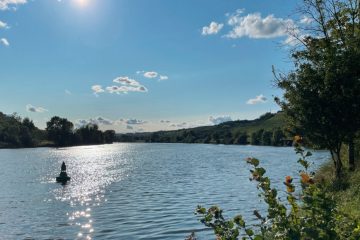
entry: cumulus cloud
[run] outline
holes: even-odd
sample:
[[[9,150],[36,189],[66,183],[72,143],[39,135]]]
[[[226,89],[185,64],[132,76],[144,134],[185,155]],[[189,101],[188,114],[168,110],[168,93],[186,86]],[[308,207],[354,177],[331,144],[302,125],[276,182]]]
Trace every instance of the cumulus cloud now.
[[[113,82],[118,84],[120,85],[115,85],[106,87],[104,91],[101,85],[96,85],[92,86],[92,89],[95,95],[99,93],[107,92],[112,94],[113,93],[119,94],[123,93],[136,92],[148,92],[148,89],[137,81],[126,76],[124,77],[118,77],[113,80]]]
[[[252,105],[262,103],[266,103],[267,99],[264,95],[261,94],[261,95],[254,97],[256,98],[250,99],[248,100],[247,103],[248,104]]]
[[[5,28],[3,29],[9,28],[7,24],[7,23],[0,21],[0,29]]]
[[[115,123],[115,122],[109,119],[99,116],[98,117],[87,119],[80,119],[75,122],[76,127],[81,127],[85,126],[89,124],[95,124],[99,126],[102,125],[114,125]]]
[[[151,71],[149,72],[145,72],[143,75],[144,77],[149,78],[157,78],[159,74],[157,72]]]
[[[122,85],[135,86],[141,86],[141,84],[135,80],[134,79],[130,79],[130,78],[126,76],[124,77],[119,77],[114,79],[113,82],[118,83]]]
[[[125,121],[127,123],[125,124],[132,125],[141,125],[147,123],[146,121],[135,119],[129,119]]]
[[[217,125],[225,122],[233,121],[231,117],[229,116],[223,116],[215,117],[211,116],[210,115],[209,120],[213,125]]]
[[[11,8],[12,6],[13,8],[16,7],[17,5],[21,5],[27,3],[27,0],[0,0],[0,10],[7,10]]]
[[[9,46],[10,44],[6,38],[1,38],[0,41],[0,43],[4,45],[5,46]]]
[[[101,85],[93,85],[91,88],[94,94],[97,96],[98,92],[99,93],[105,92]]]
[[[135,86],[137,87],[129,86],[114,86],[116,85],[112,86],[106,87],[106,90],[110,93],[114,93],[118,94],[132,92],[148,92],[148,89],[146,87],[142,86]]]
[[[204,26],[202,29],[202,35],[214,35],[220,32],[221,29],[223,28],[224,24],[222,24],[212,21],[214,22],[211,22],[209,26]]]
[[[159,72],[153,71],[137,71],[136,74],[140,74],[144,76],[146,78],[153,79],[157,78],[160,81],[168,80],[170,78],[166,75],[160,74]]]
[[[36,107],[30,104],[28,104],[27,106],[26,104],[26,109],[28,112],[39,113],[47,112],[48,110],[42,107]]]
[[[235,12],[235,14],[229,15],[228,23],[233,29],[227,34],[224,36],[226,37],[235,39],[238,38],[246,37],[259,39],[264,38],[272,38],[286,36],[288,35],[288,29],[294,27],[295,25],[294,21],[290,19],[277,18],[272,14],[267,16],[263,18],[260,13],[252,13],[245,16],[243,14],[243,10]]]

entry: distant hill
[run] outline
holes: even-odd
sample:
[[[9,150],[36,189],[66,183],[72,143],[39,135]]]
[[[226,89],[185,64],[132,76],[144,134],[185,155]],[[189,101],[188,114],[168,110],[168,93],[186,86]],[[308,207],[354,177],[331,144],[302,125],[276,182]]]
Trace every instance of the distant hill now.
[[[267,113],[254,120],[242,120],[225,122],[214,126],[207,126],[169,131],[162,131],[150,133],[142,133],[120,134],[117,135],[117,141],[122,142],[148,142],[171,143],[203,143],[226,144],[238,144],[243,145],[247,144],[276,146],[291,145],[292,141],[287,137],[285,130],[285,115],[281,112],[276,113]]]

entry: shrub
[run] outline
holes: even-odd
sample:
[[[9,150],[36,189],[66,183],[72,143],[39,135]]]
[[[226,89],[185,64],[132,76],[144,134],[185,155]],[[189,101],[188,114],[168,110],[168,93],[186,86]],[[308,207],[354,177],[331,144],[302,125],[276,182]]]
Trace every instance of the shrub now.
[[[300,156],[298,163],[302,165],[303,169],[299,172],[300,178],[300,194],[295,194],[296,187],[291,176],[286,176],[284,183],[287,195],[286,201],[282,202],[278,196],[278,190],[271,187],[271,180],[265,175],[266,170],[258,165],[261,163],[255,158],[248,158],[247,161],[252,167],[251,174],[251,181],[256,181],[261,197],[267,205],[267,216],[263,216],[255,209],[254,214],[259,221],[259,226],[248,226],[241,215],[236,216],[230,219],[224,219],[223,212],[218,206],[213,206],[207,209],[199,205],[196,210],[196,214],[200,216],[200,221],[205,225],[213,229],[218,240],[233,240],[240,239],[262,240],[269,239],[292,240],[300,240],[321,239],[325,240],[356,239],[360,239],[360,223],[339,211],[336,203],[331,194],[326,191],[322,183],[315,182],[313,172],[309,172],[310,163],[306,160],[312,153],[304,150],[298,142],[295,147],[295,151]]]

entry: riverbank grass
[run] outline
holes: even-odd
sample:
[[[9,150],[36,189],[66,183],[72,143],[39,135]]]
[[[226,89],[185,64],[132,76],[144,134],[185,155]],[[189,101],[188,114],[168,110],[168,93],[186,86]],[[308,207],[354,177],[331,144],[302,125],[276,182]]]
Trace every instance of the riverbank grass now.
[[[360,169],[358,168],[353,172],[346,169],[343,174],[343,178],[339,181],[335,181],[333,163],[329,161],[329,162],[325,164],[317,171],[316,176],[317,181],[323,181],[328,191],[332,193],[340,211],[348,215],[354,219],[360,219]]]

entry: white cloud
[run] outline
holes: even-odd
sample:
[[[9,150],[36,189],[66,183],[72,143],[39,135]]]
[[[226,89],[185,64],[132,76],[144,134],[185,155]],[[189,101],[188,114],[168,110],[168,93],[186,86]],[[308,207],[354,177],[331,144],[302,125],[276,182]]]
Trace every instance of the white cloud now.
[[[26,104],[26,109],[28,112],[39,113],[48,112],[48,110],[44,108],[40,107],[36,107],[30,104],[28,104],[27,106]]]
[[[70,91],[66,89],[65,90],[65,94],[70,95],[72,95],[71,91]]]
[[[179,128],[185,128],[187,125],[187,123],[185,122],[181,123],[175,123],[170,125],[170,127]]]
[[[15,7],[17,6],[15,5],[19,5],[27,3],[27,0],[0,0],[0,10],[6,10],[10,9],[11,6]],[[14,4],[15,6],[13,6]]]
[[[4,45],[5,46],[9,46],[10,44],[6,38],[1,38],[0,41],[0,43]]]
[[[267,16],[263,18],[260,13],[252,13],[245,16],[242,15],[243,11],[239,11],[234,14],[229,16],[228,23],[233,29],[224,37],[233,38],[239,38],[246,37],[259,39],[262,38],[272,38],[286,36],[288,35],[288,29],[295,26],[293,20],[289,19],[277,18],[272,14]]]
[[[92,86],[92,89],[96,97],[98,93],[102,93],[106,91],[111,94],[114,93],[119,94],[123,93],[125,94],[131,92],[148,92],[148,89],[137,81],[126,76],[124,77],[118,77],[113,80],[114,83],[118,83],[120,85],[115,85],[106,87],[104,91],[101,85],[96,85]]]
[[[94,94],[97,96],[98,93],[102,93],[105,92],[101,85],[93,85],[91,88]]]
[[[9,28],[7,24],[7,23],[0,21],[0,30],[2,28],[7,29],[5,28]]]
[[[204,26],[202,29],[202,35],[214,35],[220,32],[221,29],[223,28],[224,24],[222,24],[212,21],[214,22],[211,22],[209,26]]]
[[[141,84],[135,80],[134,79],[130,79],[130,78],[126,76],[124,77],[119,77],[113,80],[113,82],[118,83],[122,85],[137,86],[141,86]]]
[[[307,25],[312,23],[313,21],[313,19],[307,16],[303,16],[300,20],[301,25],[302,24],[306,24]]]
[[[169,77],[164,75],[160,75],[159,78],[160,81],[168,80],[169,78]]]
[[[126,119],[126,124],[131,125],[141,125],[147,123],[146,121],[135,119],[128,119],[127,121]]]
[[[231,117],[229,116],[223,116],[215,117],[211,116],[210,115],[209,120],[213,125],[217,125],[225,122],[233,121]]]
[[[164,123],[168,124],[172,122],[168,120],[160,120],[160,123]]]
[[[154,78],[158,77],[159,74],[157,72],[151,71],[149,72],[145,72],[143,75],[144,77],[149,78]]]
[[[98,116],[98,117],[87,119],[81,119],[77,120],[75,124],[77,128],[88,125],[89,124],[95,124],[99,126],[104,125],[113,125],[117,122],[115,122],[109,119],[103,118],[105,117]]]
[[[141,85],[139,86],[114,86],[116,85],[112,86],[106,87],[106,90],[110,93],[114,93],[119,94],[123,93],[136,92],[148,92],[148,89],[145,87]]]
[[[267,98],[263,95],[262,94],[258,96],[255,97],[257,98],[249,99],[247,102],[247,104],[254,105],[254,104],[265,103],[267,102]]]

